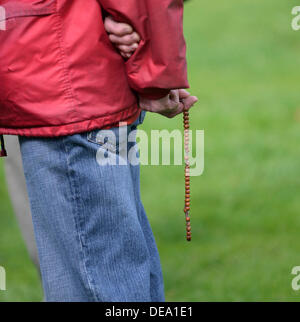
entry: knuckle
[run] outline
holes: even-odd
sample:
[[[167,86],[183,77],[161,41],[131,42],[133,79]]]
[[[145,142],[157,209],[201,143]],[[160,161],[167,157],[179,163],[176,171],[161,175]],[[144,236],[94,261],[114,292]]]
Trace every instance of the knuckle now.
[[[116,43],[116,36],[114,34],[110,34],[109,37],[110,41],[114,43],[115,41]]]
[[[131,52],[131,48],[128,46],[121,45],[117,47],[119,48],[119,49],[125,53],[126,53],[126,54]]]
[[[130,45],[131,45],[136,42],[134,35],[135,34],[132,34],[128,35],[124,37],[125,39],[127,44]]]
[[[113,29],[111,24],[108,20],[107,22],[105,22],[104,26],[107,33],[112,34],[113,33]]]
[[[131,45],[133,41],[132,38],[132,36],[131,35],[127,35],[123,37],[124,44],[129,45]]]
[[[124,28],[121,24],[117,24],[115,27],[114,33],[118,36],[122,36],[124,33]]]
[[[124,24],[123,24],[119,26],[119,35],[122,36],[126,34],[127,34],[128,30],[128,26]]]
[[[139,35],[135,32],[133,33],[132,34],[132,39],[135,41],[139,41]]]

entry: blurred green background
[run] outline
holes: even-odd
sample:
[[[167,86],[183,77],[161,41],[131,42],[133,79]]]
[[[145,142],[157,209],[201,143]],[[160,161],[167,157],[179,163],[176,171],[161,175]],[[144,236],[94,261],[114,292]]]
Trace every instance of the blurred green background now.
[[[156,238],[162,261],[167,301],[283,301],[300,299],[300,293],[291,289],[291,269],[300,264],[300,178],[300,156],[299,141],[300,104],[299,99],[300,32],[293,31],[291,27],[292,16],[291,11],[300,1],[264,0],[237,0],[217,1],[191,0],[186,4],[185,17],[185,31],[188,47],[189,76],[193,94],[198,96],[200,100],[191,113],[191,129],[205,130],[205,171],[203,175],[192,179],[192,243],[185,242],[185,226],[183,212],[183,168],[178,166],[142,167],[142,191],[144,203]],[[28,256],[15,219],[4,182],[3,160],[0,164],[0,217],[0,264],[7,269],[7,292],[0,292],[0,301],[42,301],[42,293],[38,275]],[[142,129],[182,129],[182,122],[180,117],[171,121],[155,115],[148,115]]]

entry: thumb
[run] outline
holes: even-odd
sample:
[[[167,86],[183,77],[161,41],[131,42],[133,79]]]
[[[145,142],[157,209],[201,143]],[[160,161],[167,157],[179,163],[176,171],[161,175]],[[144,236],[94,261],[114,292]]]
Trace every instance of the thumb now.
[[[192,107],[198,100],[199,99],[195,96],[191,96],[191,94],[187,91],[183,89],[179,89],[179,98],[183,103],[185,108],[188,109]]]

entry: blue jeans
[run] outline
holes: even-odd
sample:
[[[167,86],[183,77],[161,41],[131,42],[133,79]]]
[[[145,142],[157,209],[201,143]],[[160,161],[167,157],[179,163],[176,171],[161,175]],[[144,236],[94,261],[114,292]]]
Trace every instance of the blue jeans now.
[[[120,142],[128,141],[128,137],[120,137],[118,128],[111,129],[116,135],[116,141],[107,142],[112,138],[105,137],[105,130],[96,130],[91,132],[56,138],[35,138],[19,137],[34,226],[40,261],[44,292],[47,301],[93,301],[116,302],[140,301],[141,302],[164,301],[163,280],[159,256],[152,231],[140,198],[139,165],[132,165],[120,158]],[[102,164],[100,159],[109,157],[122,161],[125,165]],[[128,136],[143,121],[143,112],[134,124],[127,126]],[[128,143],[127,151],[132,149],[137,143]]]

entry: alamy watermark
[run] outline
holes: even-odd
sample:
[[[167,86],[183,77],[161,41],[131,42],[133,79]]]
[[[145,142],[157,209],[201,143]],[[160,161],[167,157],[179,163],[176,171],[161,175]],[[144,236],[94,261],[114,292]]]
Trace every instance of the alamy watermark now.
[[[0,291],[5,291],[6,289],[6,272],[4,268],[5,267],[0,266]]]
[[[292,281],[291,285],[293,290],[295,291],[299,291],[300,289],[300,266],[296,266],[292,268],[291,274],[296,276],[292,279]]]
[[[105,130],[100,130],[95,137],[89,139],[101,145],[97,152],[96,159],[99,165],[127,165],[128,163],[132,165],[178,165],[182,165],[189,161],[190,171],[190,176],[200,176],[204,170],[204,130],[199,130],[193,131],[188,129],[183,132],[179,130],[168,131],[167,129],[161,130],[151,130],[149,134],[143,130],[133,130],[128,133],[128,126],[119,126],[119,129]],[[188,138],[188,152],[184,145],[184,138]],[[138,144],[134,143],[138,140]]]
[[[296,31],[300,30],[300,6],[295,6],[292,10],[292,15],[296,16],[292,19],[292,24],[291,22],[292,29]]]
[[[6,30],[6,11],[4,7],[2,6],[0,6],[0,30]]]

